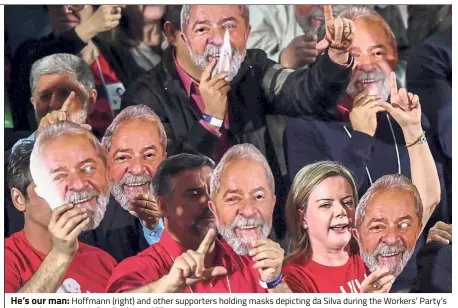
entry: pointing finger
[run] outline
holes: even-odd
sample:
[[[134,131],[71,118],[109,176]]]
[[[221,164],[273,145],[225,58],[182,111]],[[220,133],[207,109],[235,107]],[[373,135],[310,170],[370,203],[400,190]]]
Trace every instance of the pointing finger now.
[[[204,239],[201,243],[197,251],[198,252],[202,254],[206,254],[213,243],[216,235],[215,230],[211,229],[207,232],[207,233]]]

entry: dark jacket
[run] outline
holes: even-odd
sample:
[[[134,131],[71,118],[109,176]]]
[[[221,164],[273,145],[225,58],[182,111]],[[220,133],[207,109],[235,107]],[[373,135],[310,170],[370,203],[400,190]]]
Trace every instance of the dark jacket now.
[[[348,85],[352,67],[341,66],[331,61],[326,52],[311,69],[293,71],[285,69],[280,65],[268,59],[265,52],[260,50],[247,50],[247,55],[238,73],[231,83],[231,90],[228,95],[228,105],[229,125],[228,136],[233,144],[250,143],[254,145],[266,156],[276,179],[277,204],[282,204],[281,198],[285,190],[277,153],[283,154],[283,148],[278,148],[282,143],[275,140],[266,128],[266,114],[280,114],[292,117],[313,113],[321,113],[335,106]],[[185,152],[203,154],[212,158],[219,138],[202,126],[199,121],[203,116],[197,106],[187,94],[177,72],[173,57],[174,48],[170,48],[164,52],[162,61],[128,88],[122,99],[122,108],[132,105],[141,104],[151,107],[158,115],[164,125],[168,139],[167,150],[168,156]],[[284,230],[282,207],[276,207],[274,226],[283,225],[283,231],[277,230],[281,239]]]
[[[353,173],[358,189],[359,198],[363,195],[371,185],[370,178],[374,182],[383,175],[398,173],[398,162],[396,149],[392,132],[390,128],[390,121],[392,126],[398,150],[402,174],[411,178],[410,161],[401,128],[388,113],[384,112],[377,115],[378,122],[375,137],[353,130],[350,122],[337,119],[322,118],[309,116],[304,118],[290,120],[285,131],[285,150],[291,182],[299,170],[306,165],[324,160],[338,161],[346,167]],[[411,287],[416,275],[416,260],[413,256],[391,290],[393,291]],[[426,227],[425,232],[440,218],[447,202],[447,197],[444,190],[443,165],[436,162],[441,186],[441,202],[436,208]],[[422,125],[425,130],[429,127],[428,121],[423,116]],[[421,237],[417,242],[418,250],[424,241]],[[434,146],[430,144],[431,151],[434,152]],[[350,133],[350,137],[346,130]]]
[[[17,50],[12,61],[11,76],[11,86],[9,91],[12,113],[15,125],[15,130],[35,130],[37,124],[35,118],[35,113],[32,105],[30,101],[31,96],[30,81],[30,74],[33,63],[43,57],[58,53],[67,53],[77,55],[87,45],[78,36],[73,28],[57,36],[51,34],[37,40],[28,40],[22,43]],[[128,51],[107,43],[99,38],[95,37],[92,40],[109,63],[120,80],[126,88],[131,81],[140,75],[143,71],[136,63]],[[99,95],[104,96],[105,94],[103,90],[97,89]]]

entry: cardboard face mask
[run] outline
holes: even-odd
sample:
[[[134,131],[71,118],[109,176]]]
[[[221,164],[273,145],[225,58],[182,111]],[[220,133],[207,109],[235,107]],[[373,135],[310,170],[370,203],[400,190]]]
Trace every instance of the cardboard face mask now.
[[[54,184],[50,183],[47,183],[47,185],[39,186],[35,186],[35,191],[39,197],[43,198],[48,204],[50,206],[51,210],[53,210],[60,206],[64,204],[65,200],[61,197],[59,195],[57,189]]]
[[[223,44],[220,48],[220,56],[218,64],[216,70],[214,74],[218,74],[222,72],[229,72],[231,67],[232,51],[231,45],[230,42],[230,38],[228,30],[226,30]],[[224,78],[228,81],[228,77]]]

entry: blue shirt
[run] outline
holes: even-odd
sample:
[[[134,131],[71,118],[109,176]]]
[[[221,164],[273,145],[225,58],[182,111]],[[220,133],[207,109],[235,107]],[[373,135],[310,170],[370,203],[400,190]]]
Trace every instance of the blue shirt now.
[[[149,245],[151,245],[158,242],[159,241],[164,230],[164,225],[162,217],[158,222],[154,230],[151,230],[143,226],[143,230],[145,238]]]
[[[35,140],[35,133],[36,132],[32,133],[29,137],[18,140],[13,146],[12,148],[12,152],[14,152],[15,148],[23,142],[25,141],[29,141],[34,142]]]

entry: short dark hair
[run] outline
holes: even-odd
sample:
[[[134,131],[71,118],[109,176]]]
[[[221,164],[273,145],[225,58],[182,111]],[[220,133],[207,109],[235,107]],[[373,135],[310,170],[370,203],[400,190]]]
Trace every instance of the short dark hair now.
[[[28,199],[27,188],[33,181],[30,170],[30,159],[33,148],[33,142],[26,140],[21,143],[12,151],[8,161],[7,172],[7,181],[9,189],[16,188],[23,194],[26,199]]]
[[[162,29],[167,21],[171,22],[175,29],[178,31],[181,29],[181,12],[183,5],[167,5],[166,4],[164,13],[162,19],[161,18],[162,27]]]
[[[154,194],[157,196],[166,196],[172,192],[173,188],[173,178],[179,174],[185,171],[190,170],[198,170],[206,166],[207,166],[213,169],[215,168],[215,163],[209,158],[205,156],[184,153],[182,154],[175,155],[166,159],[160,164],[154,177],[153,178],[152,183]]]

